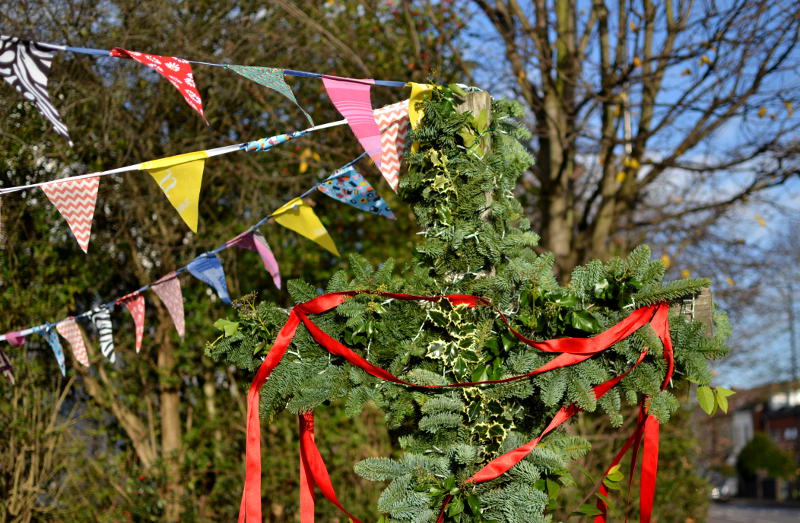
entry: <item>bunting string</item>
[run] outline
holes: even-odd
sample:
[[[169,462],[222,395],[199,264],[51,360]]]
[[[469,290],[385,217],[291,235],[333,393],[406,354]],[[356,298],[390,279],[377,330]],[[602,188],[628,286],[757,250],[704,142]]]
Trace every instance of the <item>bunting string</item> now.
[[[231,303],[217,253],[237,245],[242,238],[251,234],[258,235],[257,241],[263,242],[263,238],[258,231],[260,227],[272,221],[279,223],[283,214],[291,214],[297,209],[306,209],[312,213],[311,208],[303,203],[303,199],[318,191],[320,185],[339,176],[347,176],[352,172],[351,168],[368,155],[364,153],[338,169],[330,176],[319,182],[277,210],[262,218],[254,224],[216,248],[201,254],[185,265],[165,276],[111,301],[53,323],[46,323],[6,334],[0,335],[0,341],[16,342],[25,336],[35,333],[45,333],[58,359],[63,372],[63,355],[58,358],[61,348],[54,334],[59,325],[65,323],[71,328],[77,318],[91,318],[93,310],[99,307],[111,308],[123,303],[131,310],[136,326],[136,344],[138,353],[141,344],[141,328],[144,316],[144,304],[142,293],[157,286],[168,284],[184,272],[197,273],[198,278],[212,286],[225,303]],[[315,241],[328,250],[339,255],[329,236],[312,238],[298,225],[286,226]],[[276,264],[268,266],[268,271],[278,285],[280,281]],[[265,266],[274,262],[274,257],[270,260],[266,255],[262,255],[262,260],[266,259]],[[183,328],[182,322],[176,321],[176,327],[182,335]],[[88,360],[81,354],[82,363],[88,364]],[[322,226],[314,214],[317,223]]]
[[[345,119],[314,126],[303,130],[263,138],[256,140],[184,154],[188,155],[204,153],[207,158],[224,155],[239,151],[252,152],[258,152],[265,151],[275,146],[286,142],[290,140],[302,137],[310,133],[347,124]],[[98,172],[67,177],[59,179],[16,186],[0,188],[0,195],[16,192],[33,188],[42,187],[52,183],[73,181],[143,170],[153,167],[150,161],[135,164]],[[170,160],[177,157],[171,156],[160,160]]]
[[[35,42],[40,46],[54,50],[65,52],[70,52],[98,57],[129,58],[122,53],[113,55],[112,50],[108,50],[53,44],[41,42]],[[355,83],[373,83],[377,85],[388,87],[404,87],[408,85],[408,81],[377,80],[355,79],[346,79]],[[283,73],[289,76],[307,78],[321,78],[329,76],[321,73],[302,71],[303,70],[282,69]],[[230,67],[231,64],[218,63],[203,61],[184,59],[188,63],[192,64],[219,67]],[[471,86],[463,86],[462,87],[468,88]]]

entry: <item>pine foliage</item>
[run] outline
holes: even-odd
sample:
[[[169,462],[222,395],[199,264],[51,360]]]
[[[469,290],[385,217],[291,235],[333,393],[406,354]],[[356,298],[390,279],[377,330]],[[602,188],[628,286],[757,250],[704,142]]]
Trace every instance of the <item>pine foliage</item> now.
[[[485,484],[460,487],[461,482],[494,457],[536,437],[559,408],[571,401],[590,412],[600,409],[616,427],[622,424],[621,409],[651,395],[651,411],[663,421],[679,407],[673,393],[658,391],[666,371],[659,340],[648,327],[581,364],[549,372],[531,379],[502,385],[431,391],[404,387],[380,381],[326,353],[300,325],[289,352],[262,389],[262,414],[271,417],[286,409],[297,414],[343,398],[347,414],[355,418],[368,402],[381,409],[398,445],[397,459],[375,456],[354,465],[357,473],[372,481],[389,481],[377,504],[389,521],[435,521],[445,495],[454,495],[446,513],[448,521],[547,522],[547,508],[560,487],[573,485],[567,464],[589,450],[588,442],[559,430],[547,436],[533,453],[502,477]],[[574,270],[570,285],[560,286],[553,275],[553,256],[532,250],[538,241],[513,194],[518,178],[533,161],[519,142],[529,137],[518,121],[520,106],[504,101],[494,101],[490,126],[474,115],[456,110],[461,95],[456,88],[441,88],[423,103],[424,123],[409,138],[420,145],[407,156],[408,173],[401,179],[399,196],[413,205],[423,236],[413,262],[397,271],[391,259],[374,268],[365,258],[351,256],[350,270],[337,272],[327,284],[327,291],[368,289],[426,295],[452,293],[476,294],[490,299],[510,317],[513,327],[532,339],[591,336],[622,320],[635,307],[690,297],[710,282],[695,278],[663,284],[664,268],[643,245],[625,259],[595,260]],[[497,379],[529,371],[553,358],[524,345],[510,335],[493,310],[438,303],[408,302],[361,294],[314,320],[321,328],[375,364],[419,385]],[[286,319],[287,311],[276,305],[249,299],[239,302],[240,330],[209,345],[209,355],[249,371],[257,366]],[[721,338],[706,339],[701,325],[671,317],[678,379],[709,383],[708,361],[725,353]],[[645,347],[650,351],[644,362],[599,402],[590,391],[592,387],[627,370]],[[299,303],[319,295],[317,289],[305,282],[289,282],[290,295]],[[491,138],[491,152],[478,151],[484,134]]]

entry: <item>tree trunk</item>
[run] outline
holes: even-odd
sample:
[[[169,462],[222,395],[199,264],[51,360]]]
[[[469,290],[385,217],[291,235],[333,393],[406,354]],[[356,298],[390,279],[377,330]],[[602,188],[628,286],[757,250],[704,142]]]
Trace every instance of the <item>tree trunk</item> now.
[[[166,503],[164,515],[165,521],[179,521],[181,512],[181,500],[183,493],[180,470],[180,455],[182,440],[181,429],[179,379],[175,372],[176,363],[175,348],[171,340],[172,328],[171,321],[163,308],[159,307],[159,323],[157,340],[159,340],[158,359],[162,456],[165,464],[166,483],[165,481]]]

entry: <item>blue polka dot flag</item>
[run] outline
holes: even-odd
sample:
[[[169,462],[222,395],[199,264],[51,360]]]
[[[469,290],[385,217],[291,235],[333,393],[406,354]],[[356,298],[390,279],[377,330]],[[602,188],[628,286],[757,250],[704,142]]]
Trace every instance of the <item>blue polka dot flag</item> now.
[[[214,254],[201,256],[190,263],[187,268],[192,275],[211,286],[217,293],[221,300],[225,303],[230,305],[231,303],[226,281],[224,270],[218,257]]]
[[[395,220],[395,216],[382,198],[362,175],[356,171],[353,166],[348,166],[335,172],[327,179],[317,186],[319,191],[335,199],[355,207],[361,210],[386,217]]]

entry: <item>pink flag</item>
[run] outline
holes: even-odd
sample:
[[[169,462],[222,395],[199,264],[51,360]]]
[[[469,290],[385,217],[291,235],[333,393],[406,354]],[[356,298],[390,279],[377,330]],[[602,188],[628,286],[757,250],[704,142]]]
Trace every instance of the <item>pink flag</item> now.
[[[80,247],[84,252],[88,251],[92,223],[99,183],[99,177],[80,178],[82,179],[51,182],[41,186],[43,191],[67,222]]]
[[[134,292],[118,300],[118,303],[124,303],[131,314],[135,325],[135,344],[136,352],[139,353],[142,345],[144,323],[145,311],[145,300],[143,295],[138,292]]]
[[[191,64],[187,61],[181,58],[156,55],[127,50],[120,48],[115,48],[110,51],[111,56],[132,59],[155,70],[165,77],[182,95],[188,104],[206,121],[203,111],[202,100],[194,82]]]
[[[24,336],[16,331],[6,333],[5,338],[7,342],[11,345],[15,347],[19,347],[23,345],[25,341]]]
[[[409,125],[408,99],[376,110],[374,112],[375,119],[381,132],[381,140],[382,152],[380,170],[392,189],[396,192],[399,180],[399,173]]]
[[[370,89],[375,80],[369,79],[363,79],[359,80],[335,77],[323,76],[323,84],[330,98],[337,109],[347,121],[358,140],[379,168],[382,160],[381,135],[373,113],[370,96]]]
[[[241,248],[256,251],[259,255],[266,270],[272,277],[274,283],[279,290],[281,287],[281,278],[277,261],[268,245],[266,240],[263,235],[259,231],[243,233],[226,243],[229,247],[235,245]]]
[[[84,341],[83,335],[74,317],[70,317],[56,324],[56,329],[58,333],[68,341],[77,360],[86,367],[90,365],[86,347]]]
[[[174,271],[152,284],[152,289],[158,296],[167,308],[180,337],[183,338],[185,334],[184,309],[182,293],[179,279]]]

